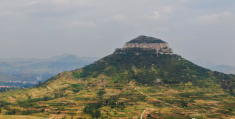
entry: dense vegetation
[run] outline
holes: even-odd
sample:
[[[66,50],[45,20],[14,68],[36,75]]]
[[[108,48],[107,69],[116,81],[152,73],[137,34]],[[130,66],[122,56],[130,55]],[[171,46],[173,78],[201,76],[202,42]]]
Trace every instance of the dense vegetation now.
[[[165,42],[160,39],[159,39],[152,37],[144,36],[140,36],[128,42],[129,43],[167,43]]]
[[[228,75],[221,73],[212,71],[196,65],[178,55],[167,55],[163,54],[159,57],[155,54],[146,54],[136,55],[133,53],[129,53],[126,55],[111,55],[104,58],[90,65],[83,68],[83,72],[79,73],[72,74],[77,78],[84,78],[84,80],[89,77],[96,78],[99,74],[103,74],[109,77],[113,77],[111,82],[122,83],[127,83],[131,80],[135,80],[140,83],[145,84],[153,84],[156,79],[161,79],[164,84],[168,84],[177,83],[175,84],[183,83],[192,82],[192,84],[202,87],[207,87],[211,85],[211,83],[220,83],[222,88],[231,90],[229,91],[233,94],[234,81],[235,77],[234,75]],[[140,51],[143,52],[148,52],[146,51]]]

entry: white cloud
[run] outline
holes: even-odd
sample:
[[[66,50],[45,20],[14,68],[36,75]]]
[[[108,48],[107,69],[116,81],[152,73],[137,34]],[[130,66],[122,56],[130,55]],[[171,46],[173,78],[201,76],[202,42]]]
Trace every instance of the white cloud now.
[[[184,2],[189,2],[194,0],[179,0],[177,1]]]
[[[97,26],[97,24],[93,22],[87,21],[88,22],[80,21],[74,21],[63,25],[59,25],[59,28],[70,28],[83,27],[93,27]]]
[[[69,7],[73,7],[80,6],[81,8],[81,6],[96,5],[92,3],[95,1],[91,0],[50,0],[48,1],[53,5],[54,4],[55,5],[64,6],[65,8],[65,6]],[[44,0],[45,4],[46,2],[47,4],[48,0]]]
[[[189,21],[194,24],[197,25],[210,25],[222,23],[225,23],[229,21],[235,20],[235,14],[230,12],[225,12],[218,14],[206,15],[200,16],[193,19],[190,19]]]
[[[40,3],[37,1],[32,1],[28,3],[26,3],[26,6],[29,6],[34,5]]]
[[[72,0],[51,0],[53,3],[58,4],[67,4],[72,2]],[[80,0],[78,0],[78,1],[79,1]]]
[[[170,16],[162,14],[158,11],[154,11],[154,12],[148,14],[142,15],[139,17],[142,19],[152,20],[157,21],[166,21],[170,19]]]
[[[168,27],[159,27],[158,26],[157,31],[162,32],[166,32],[170,30]]]
[[[37,52],[41,51],[46,52],[56,50],[61,50],[61,47],[56,48],[52,50],[49,41],[53,42],[56,46],[63,46],[64,44],[60,42],[54,42],[56,40],[61,39],[61,41],[68,39],[74,42],[64,49],[64,52],[70,53],[71,46],[74,45],[73,48],[81,51],[84,50],[73,44],[82,44],[86,45],[85,40],[81,39],[97,40],[101,44],[92,44],[91,47],[96,48],[99,46],[101,51],[93,52],[85,52],[77,53],[77,55],[104,56],[117,47],[117,42],[121,46],[129,39],[133,38],[141,34],[144,34],[165,39],[166,39],[176,52],[180,54],[185,51],[185,53],[181,55],[190,56],[192,51],[199,52],[194,49],[198,47],[194,44],[190,46],[189,50],[185,50],[181,43],[183,42],[188,46],[188,41],[193,42],[189,39],[202,39],[209,44],[212,40],[219,41],[224,38],[228,44],[234,45],[233,38],[234,40],[235,24],[235,11],[234,7],[235,1],[231,0],[205,0],[207,1],[199,0],[132,0],[128,1],[120,0],[117,1],[103,0],[22,0],[1,0],[0,5],[0,29],[1,33],[0,38],[1,42],[11,39],[17,39],[19,42],[6,45],[4,43],[0,44],[0,56],[7,57],[15,57],[15,54],[19,54],[23,56],[34,57],[35,53],[27,54],[21,53],[23,48]],[[40,46],[48,48],[38,49],[29,49],[31,48],[26,46],[25,42],[20,41],[21,38],[29,41],[33,39],[37,39]],[[221,62],[233,62],[235,56],[231,56],[229,52],[235,50],[232,45],[233,50],[223,51],[229,57],[226,61],[221,59]],[[104,43],[110,43],[108,47],[105,48],[101,47]],[[27,46],[32,46],[35,44],[27,41]],[[4,52],[6,50],[11,51],[12,54]],[[50,56],[54,55],[53,53],[45,55]],[[103,39],[111,39],[109,42]],[[202,55],[199,54],[194,57],[199,57]],[[220,43],[212,42],[215,44],[220,45]],[[44,54],[39,56],[44,58]],[[218,55],[214,55],[210,57],[215,57]],[[210,54],[214,52],[211,50]]]
[[[19,16],[19,14],[15,12],[11,11],[0,11],[0,18],[3,19],[7,19],[17,17]]]
[[[163,12],[167,14],[171,14],[173,12],[171,7],[169,6],[165,7],[164,6]]]
[[[113,16],[108,18],[104,18],[103,21],[110,22],[116,22],[123,23],[127,21],[127,19],[125,15],[115,15]]]

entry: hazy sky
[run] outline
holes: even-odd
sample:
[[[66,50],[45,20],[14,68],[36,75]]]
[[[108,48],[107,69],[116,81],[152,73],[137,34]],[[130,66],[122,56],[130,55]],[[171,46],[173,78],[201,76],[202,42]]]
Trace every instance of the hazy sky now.
[[[46,58],[67,53],[68,54],[74,54],[80,56],[90,56],[103,57],[114,52],[115,48],[119,48],[123,47],[124,43],[140,35],[145,35],[159,38],[169,43],[175,53],[180,55],[188,59],[193,59],[200,58],[204,60],[210,60],[220,64],[226,64],[235,65],[235,0],[0,0],[0,58],[22,57],[29,58]]]

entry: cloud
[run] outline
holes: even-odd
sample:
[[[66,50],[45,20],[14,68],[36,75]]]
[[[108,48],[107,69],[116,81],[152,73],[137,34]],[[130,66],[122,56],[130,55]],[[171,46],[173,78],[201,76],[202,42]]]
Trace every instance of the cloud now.
[[[0,11],[0,21],[4,23],[5,22],[15,21],[13,20],[17,18],[18,19],[22,18],[22,15],[18,13],[13,11],[8,10],[6,11]],[[9,24],[4,24],[4,25],[8,25]],[[3,24],[2,26],[0,27],[3,27]],[[0,24],[1,25],[1,22]]]
[[[165,22],[170,19],[170,16],[168,15],[163,14],[158,11],[154,11],[154,12],[146,14],[140,16],[141,19],[151,20],[156,21],[160,21]],[[168,10],[167,12],[169,12]]]
[[[34,5],[40,3],[37,1],[34,1],[26,3],[26,6],[29,6]]]
[[[157,31],[162,32],[166,32],[170,30],[168,27],[159,27],[158,26]]]
[[[233,22],[235,19],[235,14],[230,12],[224,12],[222,13],[209,15],[205,15],[194,18],[189,20],[192,23],[196,25],[212,25],[221,23],[222,24],[230,22]]]
[[[59,28],[71,28],[84,27],[93,27],[97,26],[97,24],[93,22],[87,21],[88,22],[80,21],[74,21],[63,25],[59,25]]]
[[[61,10],[37,10],[39,11],[34,11],[26,13],[28,16],[33,17],[39,17],[50,18],[55,17],[60,18],[61,17],[65,17],[69,15],[73,14],[73,11]]]
[[[71,53],[82,56],[96,56],[101,57],[106,55],[112,53],[115,48],[122,47],[125,42],[141,34],[160,38],[167,41],[176,53],[186,57],[195,57],[199,58],[207,54],[211,54],[212,60],[217,59],[215,62],[219,62],[234,63],[235,56],[232,56],[230,51],[235,50],[232,45],[229,51],[221,49],[221,53],[224,53],[227,57],[226,61],[213,53],[221,43],[222,38],[226,44],[234,45],[235,17],[234,0],[147,0],[120,0],[116,1],[104,0],[20,0],[2,0],[0,3],[0,40],[3,44],[0,44],[0,56],[5,57],[49,57],[55,55],[60,55],[58,51],[67,53]],[[194,44],[205,42],[206,45],[200,46],[201,51],[195,49],[199,46]],[[36,45],[41,46],[37,48],[29,47]],[[28,51],[37,52],[36,53],[23,53]],[[4,44],[8,40],[12,43]],[[210,45],[209,51],[207,45]],[[92,44],[89,42],[97,42]],[[64,46],[65,42],[68,45]],[[213,47],[211,44],[213,41]]]
[[[165,7],[164,6],[163,12],[167,14],[169,14],[173,13],[172,8],[169,6]]]
[[[182,2],[188,2],[193,1],[195,0],[176,0]]]
[[[115,22],[122,23],[127,22],[127,19],[125,15],[115,15],[113,16],[108,18],[104,18],[103,21],[108,22]]]

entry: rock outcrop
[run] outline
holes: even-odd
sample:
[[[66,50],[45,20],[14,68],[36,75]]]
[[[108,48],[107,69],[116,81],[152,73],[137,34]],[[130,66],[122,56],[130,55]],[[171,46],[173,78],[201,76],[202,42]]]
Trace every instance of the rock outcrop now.
[[[164,41],[163,41],[160,39],[155,38],[146,36],[140,36],[126,43],[125,44],[123,48],[117,48],[114,53],[115,54],[126,54],[127,51],[131,49],[141,49],[145,51],[150,51],[155,50],[159,52],[161,54],[173,54],[173,52],[171,48],[170,48],[168,43]]]

